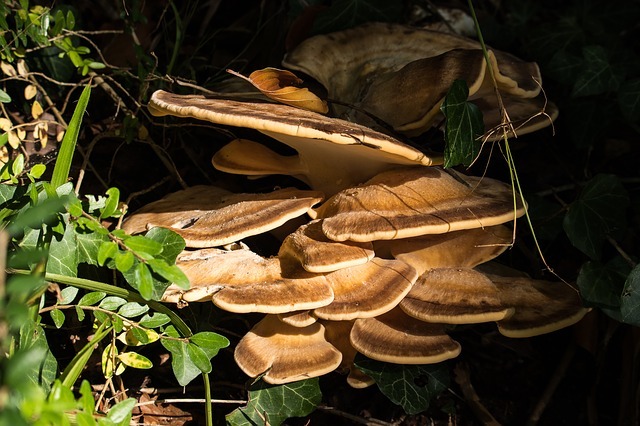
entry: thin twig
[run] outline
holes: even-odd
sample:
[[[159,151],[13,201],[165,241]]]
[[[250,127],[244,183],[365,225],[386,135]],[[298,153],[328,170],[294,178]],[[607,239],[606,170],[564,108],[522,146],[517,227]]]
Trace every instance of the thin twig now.
[[[361,424],[371,426],[396,426],[396,423],[391,423],[380,420],[373,418],[366,418],[348,413],[330,406],[320,405],[316,408],[327,413],[333,414],[355,422]]]

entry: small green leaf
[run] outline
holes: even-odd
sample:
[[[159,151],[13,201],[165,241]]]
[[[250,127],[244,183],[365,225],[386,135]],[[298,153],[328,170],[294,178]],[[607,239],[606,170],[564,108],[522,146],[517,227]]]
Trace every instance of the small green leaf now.
[[[155,241],[161,245],[162,251],[157,257],[164,260],[171,265],[175,264],[177,256],[185,249],[186,245],[184,239],[177,233],[167,228],[157,227],[153,227],[144,235],[149,239]]]
[[[59,329],[63,324],[65,319],[65,315],[61,310],[57,309],[54,309],[50,311],[50,315],[53,321],[55,326]]]
[[[142,305],[138,303],[134,302],[129,302],[120,307],[118,314],[127,318],[133,318],[141,315],[147,312],[150,308],[146,305]]]
[[[78,301],[78,305],[81,306],[90,306],[94,305],[99,302],[104,298],[105,298],[106,294],[105,292],[101,292],[97,291],[95,292],[91,292],[86,294]]]
[[[147,358],[135,352],[125,352],[118,355],[118,359],[126,365],[133,368],[140,369],[149,369],[153,367],[153,363]]]
[[[135,258],[132,252],[128,251],[118,251],[115,256],[115,265],[117,270],[124,273],[130,270],[133,266]]]
[[[117,310],[121,306],[127,303],[126,299],[119,297],[113,296],[106,297],[100,302],[99,307],[106,310],[113,311]]]
[[[621,301],[620,310],[623,322],[636,326],[640,326],[640,265],[637,265],[631,272],[627,278],[624,286]]]
[[[79,291],[78,287],[73,287],[69,286],[62,289],[60,293],[60,298],[57,303],[57,304],[62,305],[66,305],[71,304],[76,297]]]
[[[249,400],[246,406],[235,410],[226,417],[227,423],[236,426],[250,426],[268,424],[272,426],[277,426],[290,417],[302,417],[311,413],[321,401],[322,396],[318,378],[304,380],[283,385],[272,386],[260,381],[251,386],[249,393]]]
[[[0,89],[0,103],[10,103],[12,100],[10,96],[4,90]]]
[[[118,246],[116,242],[113,241],[103,242],[98,250],[97,257],[97,261],[99,266],[103,266],[106,261],[114,257],[118,251]]]
[[[621,301],[620,296],[622,294],[625,281],[631,269],[621,256],[617,256],[605,264],[595,261],[589,261],[582,265],[577,280],[577,284],[584,302],[588,306],[604,308],[611,310],[619,310]]]
[[[80,387],[80,397],[79,401],[82,409],[85,413],[92,414],[95,408],[95,403],[94,398],[92,392],[91,386],[88,380],[83,380]]]
[[[131,418],[133,408],[135,407],[136,401],[134,398],[129,398],[115,405],[109,410],[106,417],[117,424],[123,424],[123,423],[128,425]]]
[[[151,328],[156,328],[166,324],[170,322],[170,318],[165,314],[155,312],[151,314],[147,314],[140,319],[139,324],[144,327]]]
[[[24,169],[25,160],[23,154],[20,154],[13,160],[12,165],[12,174],[16,176],[20,174]]]
[[[199,332],[190,337],[189,340],[197,345],[204,350],[208,357],[211,358],[216,355],[220,349],[228,347],[230,343],[228,339],[223,336],[213,332]]]
[[[104,206],[100,211],[100,218],[102,219],[112,217],[117,211],[119,203],[120,196],[120,192],[118,188],[111,187],[106,192],[107,198]]]
[[[124,243],[127,247],[135,252],[139,252],[146,253],[153,256],[160,254],[162,252],[163,248],[161,244],[144,236],[137,235],[129,238],[124,241]]]
[[[168,265],[164,260],[160,259],[149,259],[148,264],[154,272],[171,282],[184,289],[188,289],[190,285],[189,279],[187,277],[181,269],[175,265]]]
[[[35,165],[30,169],[29,174],[32,178],[37,179],[39,179],[43,174],[46,170],[46,166],[40,163]]]
[[[416,414],[427,410],[432,399],[448,388],[449,374],[445,364],[423,365],[405,365],[385,363],[358,356],[355,363],[358,368],[375,380],[382,393],[386,395],[391,401],[403,407],[407,414]]]
[[[147,300],[151,299],[153,295],[153,281],[151,273],[147,265],[143,263],[139,263],[136,268],[135,271],[136,288],[139,292],[141,296]]]
[[[484,132],[482,113],[476,105],[467,101],[469,92],[466,82],[462,80],[455,80],[448,92],[443,103],[440,108],[446,119],[445,130],[444,168],[452,167],[461,164],[467,166],[471,164],[478,154],[480,145],[478,139]]]
[[[206,353],[198,346],[190,342],[187,346],[187,352],[189,357],[194,364],[198,369],[204,373],[209,373],[212,369],[211,363]]]

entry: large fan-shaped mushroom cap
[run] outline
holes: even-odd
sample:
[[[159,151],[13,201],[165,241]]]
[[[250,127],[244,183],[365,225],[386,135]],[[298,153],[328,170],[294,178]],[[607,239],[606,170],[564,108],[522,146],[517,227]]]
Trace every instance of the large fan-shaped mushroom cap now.
[[[370,241],[406,238],[429,234],[437,234],[500,224],[514,219],[524,214],[524,208],[520,204],[514,212],[514,194],[509,186],[491,179],[469,177],[431,167],[397,169],[381,173],[361,186],[344,190],[329,199],[317,209],[318,217],[322,219],[322,232],[334,241]]]
[[[169,195],[162,199],[148,204],[126,219],[122,228],[129,233],[139,233],[156,226],[169,228],[182,236],[189,247],[199,248],[220,246],[238,241],[249,236],[260,234],[278,227],[289,220],[309,212],[312,206],[322,200],[323,194],[317,191],[305,191],[292,188],[287,188],[264,194],[235,194],[217,187],[200,185],[192,187]]]
[[[340,365],[342,354],[324,338],[324,328],[320,323],[315,323],[303,328],[296,327],[280,322],[276,316],[268,315],[255,326],[241,340],[236,347],[234,357],[239,367],[250,377],[256,377],[265,372],[263,378],[267,383],[276,384],[282,384],[326,374],[334,370]]]
[[[396,165],[431,165],[442,160],[438,157],[434,158],[387,135],[358,124],[324,116],[320,114],[285,105],[260,102],[242,102],[224,99],[216,99],[195,95],[178,95],[159,90],[153,94],[149,103],[149,111],[156,116],[171,115],[194,118],[219,124],[254,129],[272,137],[296,150],[298,165],[293,167],[290,174],[303,177],[310,186],[327,194],[333,194],[339,190],[365,181],[381,171]],[[244,167],[243,154],[238,155],[239,150],[233,147],[218,156],[224,159],[225,170],[243,173],[242,166],[251,171],[259,168],[254,158]],[[277,162],[278,154],[268,154],[265,167],[273,167]],[[290,158],[286,164],[292,166]],[[287,166],[277,168],[284,171]],[[265,147],[260,153],[267,152]]]

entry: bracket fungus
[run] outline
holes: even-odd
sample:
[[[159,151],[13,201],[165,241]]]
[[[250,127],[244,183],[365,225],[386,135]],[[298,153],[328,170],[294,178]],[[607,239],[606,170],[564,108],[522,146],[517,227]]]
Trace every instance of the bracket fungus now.
[[[464,79],[469,87],[471,99],[490,99],[495,97],[481,46],[477,41],[453,34],[392,24],[370,23],[358,27],[307,39],[286,56],[282,64],[289,69],[302,72],[314,78],[328,90],[328,97],[359,108],[337,107],[339,116],[374,127],[374,122],[359,110],[364,110],[385,121],[397,131],[412,135],[421,134],[432,125],[447,91],[455,79]],[[545,115],[538,115],[547,103],[540,97],[541,77],[536,63],[525,62],[509,54],[491,49],[488,56],[498,88],[508,110],[513,98],[521,107],[509,113],[518,134],[525,134],[548,125],[557,114],[554,104],[549,104]],[[501,117],[486,115],[485,128],[492,128],[501,123]]]
[[[441,162],[441,156],[432,157],[394,138],[361,125],[286,105],[260,102],[242,102],[225,99],[209,98],[197,95],[179,95],[159,90],[153,93],[149,103],[149,111],[156,116],[170,115],[199,119],[222,125],[235,126],[257,130],[293,148],[298,154],[280,162],[276,152],[268,153],[268,147],[260,148],[259,155],[265,159],[261,167],[258,159],[245,160],[244,150],[238,150],[234,144],[246,144],[246,142],[233,142],[229,149],[222,148],[214,159],[214,167],[220,160],[221,168],[230,172],[241,173],[263,167],[261,174],[270,168],[283,173],[299,177],[312,188],[330,195],[340,190],[365,181],[381,171],[400,165],[416,165],[429,166]],[[285,172],[289,166],[291,171]]]

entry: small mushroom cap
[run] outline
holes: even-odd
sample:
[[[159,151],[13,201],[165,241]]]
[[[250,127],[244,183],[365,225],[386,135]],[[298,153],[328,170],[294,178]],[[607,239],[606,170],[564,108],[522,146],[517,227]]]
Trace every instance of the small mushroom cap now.
[[[535,280],[524,277],[503,277],[495,275],[487,275],[500,290],[500,297],[503,304],[515,308],[515,314],[497,323],[500,333],[508,337],[519,338],[530,337],[552,332],[572,325],[579,321],[590,309],[583,307],[579,294],[575,289],[564,283]]]
[[[322,200],[323,194],[316,191],[305,191],[292,188],[286,188],[264,194],[234,194],[213,186],[195,186],[169,195],[140,209],[124,222],[123,229],[130,233],[139,233],[156,226],[168,228],[181,235],[185,240],[188,247],[199,248],[220,246],[238,241],[249,236],[260,234],[275,228],[292,219],[308,212],[312,206]]]
[[[307,273],[301,269],[283,270],[280,260],[276,258],[264,258],[247,250],[226,251],[215,249],[204,249],[196,251],[184,253],[178,257],[176,263],[190,279],[191,289],[183,290],[170,286],[164,294],[163,301],[178,303],[211,299],[215,305],[227,311],[239,313],[257,312],[274,314],[313,309],[333,302],[333,291],[324,276]]]
[[[423,322],[409,316],[400,309],[396,308],[378,317],[356,320],[350,335],[351,344],[357,351],[370,358],[380,361],[399,364],[428,364],[441,362],[458,356],[461,350],[460,345],[446,334],[442,325]]]
[[[341,242],[330,241],[322,232],[321,222],[317,220],[301,226],[294,232],[285,238],[278,253],[279,258],[290,257],[300,263],[305,270],[315,273],[325,273],[366,263],[374,258],[373,244],[369,242],[358,243],[349,241]]]
[[[278,174],[294,176],[304,180],[304,174],[305,170],[303,166],[300,162],[299,156],[286,156],[278,154],[260,143],[244,139],[235,139],[227,144],[215,153],[212,159],[213,166],[218,170],[229,173],[251,176],[260,176]]]
[[[498,287],[483,274],[468,268],[440,268],[430,270],[421,275],[405,298],[401,302],[399,306],[404,312],[413,317],[426,322],[456,324],[470,324],[501,320],[513,314],[514,309],[505,306],[500,298]]]
[[[220,124],[255,129],[294,148],[298,153],[300,166],[294,168],[297,176],[300,167],[304,167],[304,175],[311,187],[327,194],[333,194],[339,190],[365,181],[376,174],[395,165],[431,165],[442,161],[441,157],[432,157],[385,134],[380,133],[364,126],[286,105],[258,102],[241,102],[223,99],[213,99],[195,95],[178,95],[156,90],[150,99],[149,110],[154,115],[171,115],[194,118]],[[230,150],[226,157],[226,162],[243,162],[237,151],[232,155]]]
[[[277,315],[278,319],[283,322],[292,326],[297,327],[306,327],[316,322],[317,319],[313,316],[309,310],[302,311],[296,311],[285,313],[281,313]]]
[[[375,258],[368,263],[339,270],[326,275],[327,280],[330,284],[334,294],[334,300],[329,304],[314,310],[313,315],[319,318],[336,321],[350,320],[358,318],[365,318],[377,316],[394,308],[408,293],[418,276],[412,267],[400,261]]]
[[[294,327],[280,321],[274,316],[268,315],[255,326],[240,341],[236,347],[234,357],[237,364],[249,377],[256,377],[265,372],[263,378],[265,382],[273,384],[281,384],[301,380],[326,374],[336,369],[340,364],[342,357],[341,353],[324,338],[324,328],[319,322],[303,328]]]
[[[524,214],[524,207],[519,204],[514,212],[513,192],[509,186],[489,178],[477,178],[460,175],[452,175],[438,168],[402,168],[381,173],[361,186],[344,190],[329,199],[317,209],[317,216],[322,219],[322,231],[329,239],[337,241],[369,241],[407,238],[429,234],[439,234],[459,230],[498,225],[514,219]]]
[[[376,242],[375,247],[376,252],[382,251],[389,252],[393,257],[410,265],[421,275],[431,269],[457,267],[472,268],[480,264],[487,262],[503,253],[512,243],[512,230],[502,225],[488,227],[457,231],[441,234],[427,235],[411,238]]]

